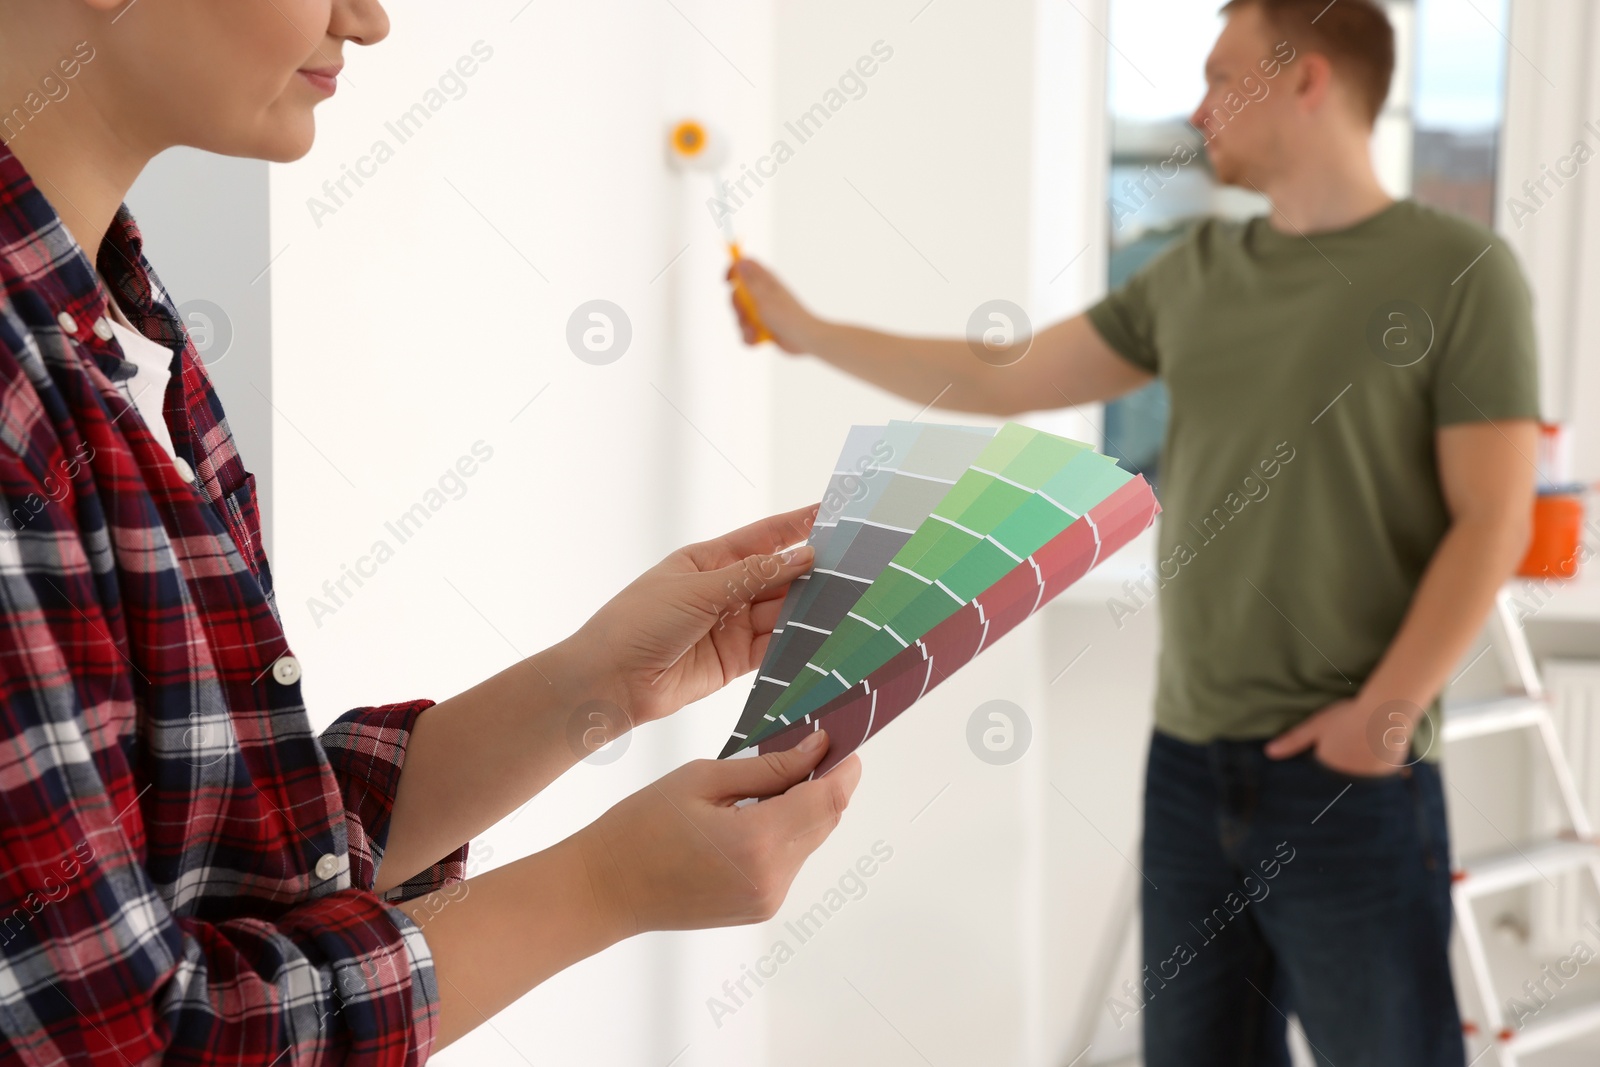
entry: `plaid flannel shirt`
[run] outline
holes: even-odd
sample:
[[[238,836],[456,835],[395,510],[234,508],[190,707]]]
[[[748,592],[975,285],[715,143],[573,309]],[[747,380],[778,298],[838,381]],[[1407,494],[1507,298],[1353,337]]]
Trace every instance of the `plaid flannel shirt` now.
[[[0,787],[0,1063],[126,1065],[155,1062],[293,1067],[329,1063],[417,1065],[434,1040],[438,1004],[430,954],[418,927],[389,903],[461,880],[465,848],[381,899],[372,891],[411,727],[430,702],[357,709],[314,736],[302,701],[299,668],[281,627],[260,535],[254,481],[238,456],[221,407],[173,304],[142,255],[140,234],[124,206],[99,252],[99,273],[117,293],[132,325],[178,353],[163,407],[178,459],[168,456],[114,383],[134,373],[112,338],[97,271],[15,157],[0,145]]]

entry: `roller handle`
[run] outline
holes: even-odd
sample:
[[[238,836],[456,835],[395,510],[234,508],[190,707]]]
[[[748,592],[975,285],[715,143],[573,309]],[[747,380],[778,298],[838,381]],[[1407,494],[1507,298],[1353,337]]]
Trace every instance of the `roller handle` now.
[[[735,269],[732,273],[734,300],[754,329],[755,333],[754,342],[759,343],[773,341],[773,336],[761,320],[754,301],[740,273]],[[730,241],[728,245],[732,263],[735,268],[743,259],[738,242]]]

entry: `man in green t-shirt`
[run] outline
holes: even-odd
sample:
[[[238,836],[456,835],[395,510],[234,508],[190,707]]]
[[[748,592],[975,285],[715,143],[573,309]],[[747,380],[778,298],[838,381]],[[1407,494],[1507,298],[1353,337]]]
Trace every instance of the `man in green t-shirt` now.
[[[1392,28],[1372,0],[1235,0],[1206,66],[1208,94],[1192,117],[1219,181],[1263,192],[1273,211],[1244,224],[1206,220],[1094,308],[1039,333],[1028,348],[977,357],[967,341],[901,338],[814,317],[759,263],[739,268],[761,319],[785,352],[809,353],[911,400],[1003,415],[1038,409],[1047,397],[1075,403],[1112,399],[1159,377],[1170,393],[1158,559],[1143,594],[1159,598],[1163,640],[1145,798],[1142,1011],[1148,1067],[1286,1063],[1285,1019],[1296,1013],[1324,1061],[1345,1064],[1457,1067],[1465,1061],[1449,967],[1449,854],[1433,707],[1527,544],[1539,408],[1529,291],[1507,245],[1481,226],[1384,194],[1369,149],[1395,64]]]

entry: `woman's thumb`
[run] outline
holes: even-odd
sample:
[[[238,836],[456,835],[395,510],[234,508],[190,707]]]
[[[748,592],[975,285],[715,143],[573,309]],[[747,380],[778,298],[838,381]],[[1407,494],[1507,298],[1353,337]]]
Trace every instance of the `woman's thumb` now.
[[[754,756],[740,756],[714,761],[722,796],[739,798],[775,796],[785,792],[792,786],[806,779],[817,766],[827,749],[827,734],[819,729],[809,734],[797,745],[788,749]]]

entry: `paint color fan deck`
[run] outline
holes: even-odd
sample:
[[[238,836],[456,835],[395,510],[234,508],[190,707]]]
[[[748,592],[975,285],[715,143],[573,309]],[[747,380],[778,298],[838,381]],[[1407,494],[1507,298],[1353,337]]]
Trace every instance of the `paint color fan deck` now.
[[[812,572],[791,584],[750,696],[721,757],[788,749],[817,728],[829,731],[830,750],[814,774],[824,774],[945,679],[1151,524],[1159,508],[1147,483],[1088,446],[1013,423],[995,429],[892,422],[887,425],[851,427],[808,542],[816,549]]]

